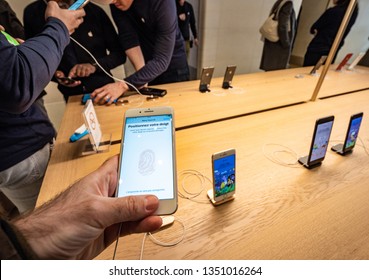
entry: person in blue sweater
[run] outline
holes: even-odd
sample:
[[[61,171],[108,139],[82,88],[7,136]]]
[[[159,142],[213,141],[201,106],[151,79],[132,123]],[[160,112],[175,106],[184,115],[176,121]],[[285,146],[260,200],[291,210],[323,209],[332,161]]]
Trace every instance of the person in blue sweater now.
[[[35,39],[30,39],[15,47],[9,43],[4,34],[0,32],[0,157],[0,189],[13,203],[21,213],[34,208],[49,158],[50,152],[50,143],[55,135],[53,126],[38,99],[44,88],[50,81],[59,63],[65,47],[69,42],[69,36],[83,20],[84,10],[74,11],[61,10],[54,1],[48,12],[48,18],[43,32]],[[55,13],[59,18],[54,17]]]
[[[55,198],[35,210],[21,215],[11,222],[0,214],[0,259],[92,259],[113,242],[117,237],[118,232],[122,236],[134,233],[149,232],[156,230],[162,225],[162,219],[154,214],[159,204],[158,197],[148,195],[113,198],[117,186],[118,174],[118,156],[114,156],[108,160],[99,168],[74,184]],[[43,118],[37,108],[32,109],[35,101],[42,90],[50,80],[60,61],[64,48],[69,42],[69,35],[83,21],[84,10],[73,11],[61,10],[55,2],[51,1],[47,7],[45,16],[47,20],[43,32],[37,36],[16,47],[9,43],[3,33],[0,33],[0,64],[7,67],[0,67],[0,98],[1,126],[0,130],[7,126],[19,128],[13,131],[9,129],[15,141],[37,137],[37,128],[42,130]],[[33,118],[26,121],[21,114],[26,113]],[[29,125],[36,130],[32,133],[28,130],[23,131]],[[6,184],[1,176],[1,186],[6,186]],[[1,147],[7,149],[15,151],[12,147]],[[0,24],[0,31],[4,30]]]
[[[113,0],[111,7],[112,16],[117,26],[121,45],[127,56],[132,63],[136,72],[123,80],[139,88],[146,85],[154,85],[184,81],[189,80],[189,71],[183,38],[180,31],[177,20],[176,3],[172,0]],[[95,102],[106,102],[110,104],[124,93],[129,90],[129,85],[124,82],[116,82],[104,86],[96,90],[91,94],[95,98]]]

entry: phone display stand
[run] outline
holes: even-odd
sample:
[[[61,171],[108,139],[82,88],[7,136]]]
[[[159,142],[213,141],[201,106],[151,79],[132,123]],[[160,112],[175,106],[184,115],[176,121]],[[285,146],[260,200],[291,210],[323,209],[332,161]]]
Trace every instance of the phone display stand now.
[[[211,92],[210,88],[209,90],[209,85],[205,84],[200,84],[199,90],[201,90],[199,91],[203,93],[207,92]]]
[[[232,88],[231,83],[229,82],[223,82],[222,87],[223,89],[227,89]]]
[[[82,151],[82,155],[84,156],[99,153],[108,152],[110,149],[111,143],[112,141],[111,140],[112,134],[105,134],[103,135],[102,135],[100,143],[97,149],[96,148],[89,140],[87,140]]]
[[[343,156],[349,154],[353,152],[353,149],[350,149],[346,151],[343,151],[343,144],[338,144],[333,146],[332,145],[331,150]]]
[[[357,57],[354,60],[347,68],[348,71],[354,71],[355,69],[355,68],[362,58],[364,57],[365,53],[366,52],[362,52],[360,53],[359,53]]]
[[[317,69],[315,69],[313,68],[309,74],[312,76],[314,76],[318,77],[320,75],[317,73]]]
[[[214,190],[210,189],[207,192],[207,194],[211,202],[214,206],[217,206],[227,202],[235,199],[235,194],[229,196],[224,198],[224,199],[219,201],[215,201],[213,191]]]
[[[317,167],[321,165],[323,163],[319,162],[312,165],[311,163],[309,166],[308,161],[308,156],[304,156],[306,157],[302,157],[298,159],[298,162],[308,169],[312,169]]]

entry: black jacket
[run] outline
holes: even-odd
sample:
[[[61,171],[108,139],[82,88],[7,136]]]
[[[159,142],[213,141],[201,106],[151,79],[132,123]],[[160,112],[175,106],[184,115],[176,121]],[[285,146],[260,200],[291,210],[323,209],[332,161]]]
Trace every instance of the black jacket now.
[[[180,6],[177,0],[177,6],[178,24],[185,42],[186,41],[190,40],[190,28],[191,30],[194,38],[196,39],[197,37],[197,33],[196,22],[193,8],[191,4],[185,1],[183,6]],[[185,20],[181,20],[179,17],[180,14],[185,14],[186,16]]]
[[[326,10],[321,16],[312,26],[310,30],[311,34],[315,34],[316,29],[317,33],[310,43],[308,47],[308,51],[317,52],[324,52],[329,53],[330,50],[347,9],[347,5],[338,5],[333,7]],[[350,31],[352,26],[355,22],[358,15],[358,6],[356,5],[355,9],[351,17],[344,34],[339,46],[339,50],[344,44],[344,40]]]

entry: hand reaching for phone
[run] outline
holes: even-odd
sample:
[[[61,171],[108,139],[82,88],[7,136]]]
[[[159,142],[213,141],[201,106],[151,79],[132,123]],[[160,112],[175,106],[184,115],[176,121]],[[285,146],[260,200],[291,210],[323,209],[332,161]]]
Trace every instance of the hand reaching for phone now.
[[[70,71],[68,76],[73,78],[76,77],[87,77],[96,72],[96,67],[89,63],[84,63],[80,64],[76,64]]]
[[[65,76],[65,75],[62,71],[58,70],[57,70],[54,75],[55,77],[61,85],[68,87],[75,87],[81,84],[81,81],[73,79],[71,76]]]
[[[122,95],[129,89],[127,84],[124,82],[114,82],[116,83],[111,83],[107,84],[104,86],[93,91],[91,95],[91,98],[93,98],[95,103],[98,103],[110,105]]]

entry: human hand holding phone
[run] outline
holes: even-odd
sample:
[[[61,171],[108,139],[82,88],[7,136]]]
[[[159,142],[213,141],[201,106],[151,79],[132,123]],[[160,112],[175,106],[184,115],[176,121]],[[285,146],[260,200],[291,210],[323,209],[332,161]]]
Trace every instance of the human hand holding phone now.
[[[122,140],[119,165],[119,183],[116,195],[120,197],[135,195],[156,195],[159,199],[159,207],[155,213],[158,215],[168,215],[174,213],[177,209],[177,205],[178,199],[177,194],[176,161],[174,113],[172,107],[155,107],[153,108],[144,108],[130,109],[125,112],[122,134]]]
[[[77,80],[74,79],[68,76],[64,76],[66,75],[62,72],[63,71],[57,70],[54,76],[56,76],[55,77],[61,85],[68,87],[75,87],[81,84],[81,81]]]
[[[56,1],[49,1],[45,12],[45,19],[48,19],[49,17],[53,17],[57,18],[63,22],[66,26],[69,32],[69,34],[72,34],[79,26],[83,21],[83,17],[85,16],[85,12],[83,9],[73,10],[69,10],[60,8]]]

